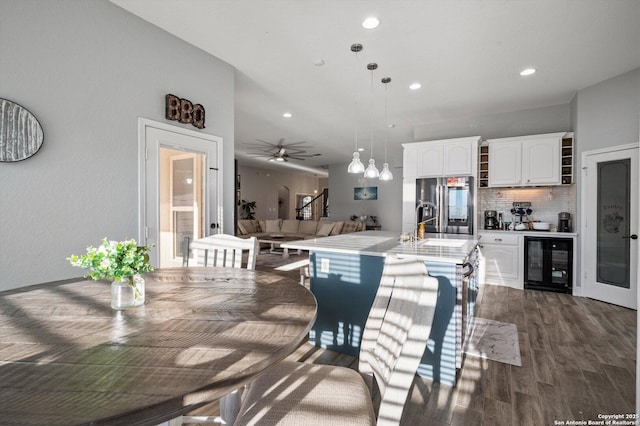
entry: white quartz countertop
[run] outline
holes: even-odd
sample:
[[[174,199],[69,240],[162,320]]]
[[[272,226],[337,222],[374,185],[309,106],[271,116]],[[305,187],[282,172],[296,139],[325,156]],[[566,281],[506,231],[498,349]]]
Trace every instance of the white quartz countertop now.
[[[425,239],[414,242],[400,242],[400,234],[383,231],[364,231],[325,237],[282,243],[281,246],[291,249],[300,249],[314,251],[322,251],[335,253],[356,254],[374,256],[385,256],[389,254],[401,256],[414,256],[426,261],[462,264],[477,245],[478,241],[473,235],[455,235],[427,234]]]

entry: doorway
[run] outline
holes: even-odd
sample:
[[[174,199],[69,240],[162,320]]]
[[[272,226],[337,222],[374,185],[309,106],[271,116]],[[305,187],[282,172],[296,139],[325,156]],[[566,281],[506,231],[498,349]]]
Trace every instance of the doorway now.
[[[581,230],[582,238],[582,272],[584,296],[637,310],[638,206],[638,144],[633,144],[600,150],[586,152],[582,154],[583,176],[582,194],[583,218]]]
[[[159,196],[159,215],[160,243],[157,247],[161,266],[180,265],[182,258],[182,243],[185,237],[195,239],[205,237],[205,220],[204,216],[205,186],[204,164],[206,157],[201,153],[182,151],[160,146],[160,154],[159,175],[160,179]]]
[[[219,176],[223,175],[217,159],[221,157],[222,142],[221,138],[145,119],[139,119],[139,139],[140,161],[139,173],[140,193],[139,220],[139,240],[147,245],[156,245],[149,254],[152,265],[159,267],[181,266],[182,261],[182,242],[185,236],[197,238],[220,232],[222,220],[221,189]]]
[[[297,212],[296,217],[297,219],[306,220],[315,220],[316,216],[314,215],[313,206],[310,202],[314,199],[314,195],[308,194],[296,194],[296,208]],[[300,210],[298,213],[298,208]]]
[[[278,201],[278,218],[285,220],[290,218],[289,202],[290,190],[285,186],[280,186],[278,189],[278,195],[277,193]]]

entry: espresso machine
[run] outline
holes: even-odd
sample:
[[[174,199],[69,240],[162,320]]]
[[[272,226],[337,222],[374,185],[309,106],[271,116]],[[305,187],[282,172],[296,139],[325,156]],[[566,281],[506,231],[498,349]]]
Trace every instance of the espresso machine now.
[[[560,212],[558,215],[558,224],[557,231],[560,232],[572,232],[571,215],[569,212]]]
[[[497,212],[494,210],[485,210],[484,213],[484,229],[489,230],[493,230],[498,229],[498,223]]]

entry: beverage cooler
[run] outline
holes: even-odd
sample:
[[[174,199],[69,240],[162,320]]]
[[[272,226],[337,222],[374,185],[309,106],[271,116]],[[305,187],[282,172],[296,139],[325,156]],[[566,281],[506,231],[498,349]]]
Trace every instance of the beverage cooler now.
[[[524,289],[530,289],[545,290],[572,294],[573,239],[569,238],[554,238],[525,236],[525,260]]]

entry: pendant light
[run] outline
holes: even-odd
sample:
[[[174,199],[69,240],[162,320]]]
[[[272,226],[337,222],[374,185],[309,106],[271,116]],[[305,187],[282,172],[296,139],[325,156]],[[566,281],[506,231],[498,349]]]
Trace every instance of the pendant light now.
[[[379,171],[375,165],[375,161],[373,157],[373,72],[379,66],[375,63],[371,63],[367,65],[367,69],[371,71],[371,90],[370,113],[370,142],[371,156],[369,160],[369,164],[367,168],[364,172],[364,178],[379,178]]]
[[[354,88],[356,105],[355,112],[355,149],[353,153],[353,158],[348,167],[348,173],[363,173],[365,169],[363,164],[360,160],[360,155],[358,151],[358,101],[357,80],[356,76],[357,72],[357,62],[358,52],[362,51],[363,47],[362,44],[356,43],[351,45],[351,51],[355,53],[354,76]]]
[[[382,171],[380,173],[379,179],[382,181],[386,181],[393,180],[393,176],[389,169],[387,159],[388,127],[389,129],[387,110],[387,86],[390,81],[391,83],[391,78],[386,77],[381,80],[385,87],[385,108],[384,112],[385,122],[385,153],[383,167]]]

